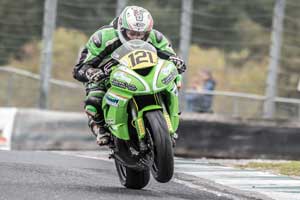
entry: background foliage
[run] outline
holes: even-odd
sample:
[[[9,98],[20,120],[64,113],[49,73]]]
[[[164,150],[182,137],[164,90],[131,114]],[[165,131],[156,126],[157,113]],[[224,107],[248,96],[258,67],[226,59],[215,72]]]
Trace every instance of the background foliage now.
[[[272,23],[274,0],[254,0],[250,1],[244,0],[194,0],[193,13],[192,45],[190,50],[189,71],[186,79],[189,85],[192,79],[197,79],[197,70],[210,67],[218,83],[216,89],[242,92],[264,94],[268,63],[273,58],[269,58],[270,39],[272,28]],[[106,0],[88,0],[84,1],[76,0],[58,0],[57,21],[57,29],[55,35],[53,76],[58,79],[71,80],[71,70],[77,59],[78,53],[92,33],[98,28],[110,22],[115,16],[116,1]],[[39,70],[44,1],[39,0],[13,1],[5,0],[0,0],[0,64],[20,67],[38,73]],[[296,87],[299,78],[300,64],[299,56],[300,52],[299,25],[300,9],[300,2],[296,0],[287,0],[286,11],[284,22],[284,33],[278,90],[280,96],[299,97]],[[143,1],[129,0],[128,5],[140,5],[151,11],[155,21],[155,28],[161,31],[171,40],[175,48],[178,49],[180,28],[181,0],[149,0]]]

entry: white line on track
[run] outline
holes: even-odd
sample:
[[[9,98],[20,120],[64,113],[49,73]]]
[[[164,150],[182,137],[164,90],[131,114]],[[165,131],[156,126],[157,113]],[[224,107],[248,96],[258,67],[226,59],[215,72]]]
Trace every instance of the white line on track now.
[[[191,188],[196,189],[202,191],[203,191],[214,194],[219,197],[224,197],[231,198],[233,200],[240,200],[240,199],[234,196],[229,194],[223,193],[213,190],[208,189],[199,185],[194,184],[190,182],[177,179],[178,178],[173,178],[175,179],[171,179],[175,182],[188,187]]]
[[[206,161],[180,158],[175,158],[175,172],[190,175],[204,179],[229,187],[242,191],[247,191],[253,193],[260,193],[277,200],[300,200],[299,192],[300,190],[300,180],[287,177],[278,176],[273,174],[252,170],[242,170],[230,167],[227,167],[219,165],[214,165]],[[108,159],[109,154],[109,150],[103,150],[99,151],[66,151],[68,152],[56,151],[55,153],[92,159],[98,159],[112,162],[114,159]],[[173,181],[188,187],[215,194],[217,196],[221,196],[228,197],[232,199],[240,199],[231,194],[225,193],[204,187],[194,183],[174,178]],[[299,185],[299,191],[296,189]]]

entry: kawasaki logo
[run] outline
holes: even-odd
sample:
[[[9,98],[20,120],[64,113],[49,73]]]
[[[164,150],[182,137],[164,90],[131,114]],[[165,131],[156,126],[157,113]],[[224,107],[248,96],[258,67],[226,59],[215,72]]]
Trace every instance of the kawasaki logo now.
[[[175,80],[175,78],[177,74],[177,72],[175,70],[173,71],[166,77],[161,81],[166,85],[170,83],[174,78]]]
[[[135,85],[126,83],[127,82],[122,82],[115,79],[113,79],[111,83],[113,85],[121,88],[126,89],[133,91],[136,91],[137,89],[137,87]]]

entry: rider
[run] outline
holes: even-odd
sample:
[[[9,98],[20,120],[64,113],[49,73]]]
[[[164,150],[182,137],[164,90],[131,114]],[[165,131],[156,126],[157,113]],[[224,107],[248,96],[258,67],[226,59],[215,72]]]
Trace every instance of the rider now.
[[[173,62],[176,66],[179,73],[183,73],[186,68],[184,61],[177,57],[169,42],[163,34],[158,31],[153,29],[153,20],[151,14],[144,8],[136,6],[127,6],[122,12],[119,17],[116,17],[109,26],[104,26],[97,30],[90,38],[82,52],[78,62],[73,69],[73,77],[79,81],[84,83],[86,88],[85,111],[87,113],[89,120],[89,126],[92,132],[96,136],[98,145],[107,145],[110,140],[110,135],[105,127],[103,112],[101,107],[102,103],[102,99],[106,91],[106,88],[103,80],[110,74],[110,67],[117,64],[110,59],[111,53],[128,40],[139,39],[146,41],[153,45],[157,50],[159,58],[167,59]]]

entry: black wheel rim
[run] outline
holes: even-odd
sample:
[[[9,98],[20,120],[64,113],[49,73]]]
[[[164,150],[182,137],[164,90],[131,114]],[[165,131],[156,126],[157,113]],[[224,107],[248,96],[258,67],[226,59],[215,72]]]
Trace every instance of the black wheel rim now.
[[[118,163],[119,167],[119,170],[122,181],[125,181],[127,176],[126,171],[126,167],[124,166],[120,163]]]

